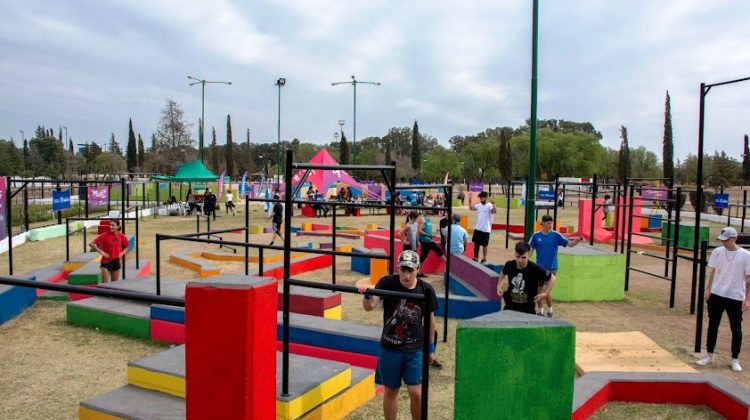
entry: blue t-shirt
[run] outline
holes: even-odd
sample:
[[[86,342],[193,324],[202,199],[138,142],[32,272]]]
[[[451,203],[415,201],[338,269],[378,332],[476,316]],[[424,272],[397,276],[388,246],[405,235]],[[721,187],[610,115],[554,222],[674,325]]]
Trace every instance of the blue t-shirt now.
[[[569,240],[555,230],[545,234],[540,231],[534,233],[530,239],[529,244],[531,248],[536,250],[536,263],[546,269],[551,270],[555,270],[558,268],[557,255],[557,250],[558,246],[568,246]]]
[[[464,246],[464,239],[469,239],[469,236],[465,229],[460,225],[455,223],[451,225],[451,240],[449,248],[451,254],[461,254],[465,251]]]

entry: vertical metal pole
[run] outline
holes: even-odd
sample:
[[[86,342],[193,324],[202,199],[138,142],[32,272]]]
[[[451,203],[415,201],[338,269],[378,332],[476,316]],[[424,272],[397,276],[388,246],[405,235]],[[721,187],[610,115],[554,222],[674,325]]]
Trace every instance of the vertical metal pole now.
[[[390,183],[392,190],[391,192],[390,215],[389,221],[390,225],[389,246],[389,269],[388,273],[390,274],[394,273],[395,248],[394,234],[395,228],[395,212],[396,210],[395,205],[396,183],[396,162],[392,161],[390,165],[394,167],[390,171]]]
[[[672,202],[674,195],[671,186],[668,191],[667,199],[671,201],[667,201],[667,221],[668,219],[667,227],[666,238],[671,238],[672,210],[673,206]],[[670,252],[670,247],[678,247],[678,244],[668,240],[666,241],[665,254],[665,259],[664,276],[669,276]],[[676,225],[674,229],[679,229]],[[677,262],[674,260],[673,264]]]
[[[66,257],[66,261],[70,261],[70,243],[69,245],[70,239],[69,219],[66,217],[65,222],[66,226],[65,243]]]
[[[445,248],[446,260],[446,267],[444,275],[444,279],[445,291],[444,300],[445,312],[444,310],[443,343],[447,342],[448,330],[449,299],[450,281],[451,258],[450,247],[452,235],[452,227],[453,223],[452,216],[453,215],[452,208],[452,180],[447,189],[447,193],[448,199],[444,201],[447,205],[447,211],[446,215],[448,222],[448,226],[446,230],[446,244]]]
[[[626,236],[628,234],[627,227],[627,211],[622,211],[622,224],[623,228],[621,241],[620,252],[623,253],[625,252],[625,248]],[[622,208],[627,210],[628,206],[628,200],[633,198],[628,198],[628,188],[629,184],[627,176],[624,181],[623,188],[623,203]]]
[[[703,205],[703,176],[704,132],[705,104],[705,95],[709,92],[706,88],[705,83],[701,83],[700,88],[699,113],[699,122],[698,145],[696,182],[696,197],[697,209],[694,209],[695,215],[693,246],[693,259],[690,307],[690,314],[695,313],[695,305],[696,289],[698,277],[698,267],[697,263],[699,255],[699,250],[701,218],[701,213]]]
[[[88,183],[87,181],[84,188],[85,208],[85,216],[88,220],[89,216],[89,207],[88,188]],[[85,231],[85,225],[84,227],[84,233]]]
[[[744,228],[746,215],[747,201],[747,190],[743,190],[743,201],[742,212],[741,225],[741,229],[740,231],[744,233]]]
[[[628,239],[627,242],[626,261],[625,284],[624,290],[627,291],[629,290],[629,285],[630,269],[631,257],[632,235],[633,209],[633,200],[630,200],[628,204],[628,218],[627,223],[628,227],[627,234]],[[634,187],[632,184],[630,187],[630,194],[632,198],[634,191]]]
[[[202,89],[202,103],[201,101],[202,108],[202,112],[200,125],[199,129],[200,129],[199,135],[200,139],[199,144],[199,158],[203,163],[205,154],[204,140],[205,116],[205,90],[206,80],[201,81]]]
[[[249,248],[247,245],[249,242],[249,195],[246,195],[245,198],[245,253],[245,276],[249,275]]]
[[[623,213],[622,204],[620,197],[620,184],[616,184],[614,188],[613,199],[615,207],[614,222],[614,248],[613,252],[617,254],[618,248],[618,237],[620,230],[620,215]]]
[[[591,209],[591,215],[590,238],[589,243],[592,247],[594,245],[595,225],[601,225],[601,221],[596,217],[596,211],[597,189],[597,175],[598,174],[594,173],[592,182]]]
[[[139,219],[138,215],[139,211],[139,209],[136,205],[135,231],[135,244],[134,244],[136,252],[136,269],[140,269],[139,262]],[[124,270],[124,266],[123,264],[123,268]]]
[[[200,212],[196,207],[196,233],[199,233],[200,231]]]
[[[5,220],[8,239],[8,253],[9,275],[13,275],[13,245],[12,240],[13,236],[12,231],[12,204],[11,197],[12,189],[11,178],[9,175],[6,179],[6,192],[5,196],[6,204],[6,220]],[[66,239],[67,241],[67,234]]]
[[[160,247],[161,237],[158,233],[155,235],[156,247],[156,262],[155,260],[156,268],[156,294],[159,295],[161,294],[161,286],[160,282],[161,278],[160,273]]]
[[[290,286],[289,281],[291,272],[290,267],[290,260],[291,254],[290,250],[291,236],[291,219],[293,215],[292,190],[292,172],[293,152],[289,149],[286,154],[285,177],[286,186],[284,215],[285,219],[284,245],[283,294],[283,343],[282,366],[282,396],[289,396],[289,336]]]
[[[558,210],[558,202],[559,196],[558,198],[559,179],[559,175],[555,175],[554,190],[554,200],[553,221],[553,227],[557,228]]]
[[[28,190],[27,185],[25,185],[21,188],[23,188],[23,192],[22,196],[23,200],[23,213],[24,227],[24,231],[27,232],[29,231],[29,222],[28,199]]]
[[[56,212],[57,214],[57,224],[62,224],[62,212]],[[56,185],[56,191],[60,192],[59,191],[61,190],[60,185],[59,181]]]
[[[507,250],[509,246],[510,212],[511,207],[510,205],[510,201],[512,197],[512,191],[513,185],[512,180],[508,180],[508,191],[511,191],[511,195],[506,194],[506,215],[505,224],[506,228],[505,243],[505,247]]]
[[[280,123],[281,101],[281,85],[277,80],[278,92],[278,102],[277,125],[277,148],[276,152],[277,162],[277,190],[280,183],[280,169],[281,163],[280,156]]]
[[[357,94],[356,96],[357,88],[357,81],[355,78],[352,83],[354,95],[353,96],[353,139],[352,148],[353,160],[353,164],[356,164],[356,147],[355,149],[356,143],[356,102]],[[343,137],[343,132],[342,135]]]
[[[697,263],[700,267],[699,279],[698,302],[698,309],[696,317],[695,346],[694,350],[696,353],[701,352],[702,342],[703,314],[704,310],[705,288],[707,256],[707,241],[701,241],[700,248],[700,259]]]
[[[538,0],[533,0],[532,23],[532,51],[531,86],[530,138],[529,149],[529,166],[528,173],[524,228],[524,238],[527,242],[533,232],[535,219],[534,220],[536,184],[537,146],[537,83],[538,53]]]
[[[672,253],[671,260],[672,264],[670,298],[670,308],[674,307],[677,276],[679,246],[679,228],[678,228],[680,220],[679,201],[677,203],[675,215],[675,225],[676,227],[674,231]],[[677,197],[681,197],[681,188],[677,187],[676,192]]]
[[[126,183],[124,178],[120,178],[121,194],[121,198],[120,196],[121,202],[121,217],[123,218],[125,217],[126,201],[125,193],[126,186],[125,188]],[[122,220],[121,224],[124,229],[124,220]]]
[[[429,344],[433,338],[430,335],[430,324],[433,308],[431,307],[431,303],[425,293],[424,300],[424,308],[422,320],[423,324],[422,361],[421,408],[421,420],[428,420],[428,403],[429,399],[428,395],[429,389]]]
[[[335,251],[336,249],[336,228],[337,224],[336,219],[336,206],[334,202],[332,205],[332,250]],[[336,284],[336,254],[331,255],[332,260],[332,264],[331,269],[332,270],[331,275],[332,284]]]

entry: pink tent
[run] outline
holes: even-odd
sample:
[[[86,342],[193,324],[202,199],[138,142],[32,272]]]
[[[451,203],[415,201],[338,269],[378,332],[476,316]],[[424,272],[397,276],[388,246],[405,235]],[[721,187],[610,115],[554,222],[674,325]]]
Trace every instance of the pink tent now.
[[[324,193],[333,185],[340,183],[360,189],[359,183],[355,180],[344,170],[318,170],[312,169],[306,180],[311,183],[319,191]],[[309,161],[313,164],[338,165],[338,163],[324,147]],[[298,184],[301,180],[306,170],[300,170],[292,179],[292,184]]]

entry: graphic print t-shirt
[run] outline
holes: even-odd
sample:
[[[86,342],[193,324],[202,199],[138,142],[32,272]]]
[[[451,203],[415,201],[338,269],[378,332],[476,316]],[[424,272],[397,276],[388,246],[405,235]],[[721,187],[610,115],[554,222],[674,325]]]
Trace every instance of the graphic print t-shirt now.
[[[384,311],[383,315],[384,323],[381,339],[381,345],[386,348],[402,351],[414,351],[422,348],[423,325],[422,321],[424,306],[422,302],[403,299],[383,298]],[[391,275],[380,278],[374,289],[420,294],[424,294],[431,303],[433,311],[439,306],[433,287],[421,280],[417,280],[417,286],[410,290],[401,285],[398,275]]]
[[[550,279],[551,273],[540,266],[530,261],[528,262],[527,266],[519,270],[515,260],[511,260],[504,265],[503,274],[508,276],[509,285],[507,290],[503,294],[505,305],[504,309],[535,314],[535,307],[534,298],[538,293],[539,284]]]

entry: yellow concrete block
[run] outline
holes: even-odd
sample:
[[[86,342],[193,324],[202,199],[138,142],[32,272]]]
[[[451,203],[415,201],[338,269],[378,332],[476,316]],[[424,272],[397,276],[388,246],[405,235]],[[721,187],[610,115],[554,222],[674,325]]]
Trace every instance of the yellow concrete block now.
[[[351,384],[351,368],[348,368],[324,382],[316,386],[295,399],[287,401],[276,401],[276,419],[295,419],[299,417],[345,389]]]
[[[374,372],[363,380],[358,383],[353,385],[345,391],[317,407],[305,416],[305,420],[318,420],[338,418],[343,418],[364,404],[375,396]]]
[[[462,215],[459,224],[465,229],[469,228],[468,227],[468,215]]]
[[[534,230],[535,232],[541,230],[541,223],[542,222],[538,221],[536,223],[535,221]],[[555,227],[552,229],[559,231],[560,229],[561,221],[558,219],[555,224]]]
[[[376,224],[367,224],[366,226],[366,230],[376,230],[378,229],[378,225]]]
[[[132,366],[128,366],[127,373],[128,383],[142,388],[149,389],[176,396],[181,398],[185,398],[185,378]]]
[[[340,305],[324,310],[323,317],[329,319],[341,320],[342,318],[342,309],[341,305]]]
[[[254,225],[250,225],[248,229],[250,234],[257,234],[264,233],[264,229],[262,226]]]
[[[125,420],[124,418],[107,414],[81,406],[79,406],[78,414],[80,420]]]
[[[301,228],[302,231],[312,231],[312,223],[302,223]]]
[[[346,245],[341,245],[336,247],[337,252],[338,251],[345,252],[352,252],[353,246],[352,244],[344,244]]]

